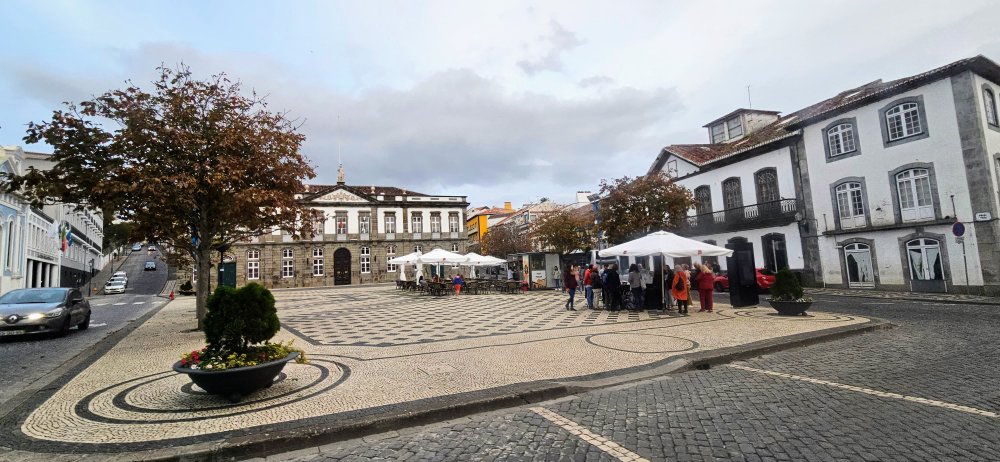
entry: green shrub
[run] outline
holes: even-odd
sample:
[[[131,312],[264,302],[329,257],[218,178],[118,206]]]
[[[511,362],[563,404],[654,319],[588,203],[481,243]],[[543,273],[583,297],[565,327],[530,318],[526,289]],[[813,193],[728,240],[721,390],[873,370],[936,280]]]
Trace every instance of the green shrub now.
[[[795,274],[789,268],[783,268],[777,272],[774,283],[770,290],[772,295],[772,300],[779,301],[794,301],[802,299],[804,292]]]
[[[244,352],[251,345],[267,342],[279,331],[280,324],[276,311],[274,298],[270,291],[255,282],[237,289],[221,286],[208,298],[207,305],[208,312],[205,319],[204,330],[209,350],[231,352]]]

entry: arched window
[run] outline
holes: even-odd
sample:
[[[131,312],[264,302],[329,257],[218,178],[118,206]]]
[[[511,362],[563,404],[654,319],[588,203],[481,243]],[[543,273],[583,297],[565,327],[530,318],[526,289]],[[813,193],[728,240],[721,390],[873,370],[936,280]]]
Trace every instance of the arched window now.
[[[324,251],[322,247],[318,247],[313,249],[312,256],[312,264],[313,276],[325,276]]]
[[[841,228],[850,228],[863,227],[866,225],[864,204],[862,190],[862,186],[860,182],[848,182],[836,186],[835,190],[838,209],[838,217],[840,221]]]
[[[255,249],[247,250],[247,280],[256,280],[260,278],[260,251]]]
[[[919,108],[919,104],[912,102],[908,102],[893,107],[885,112],[886,123],[889,141],[892,141],[911,136],[923,133],[922,123],[920,119]]]
[[[988,88],[983,89],[984,104],[987,122],[991,125],[998,126],[998,120],[995,96],[992,90]]]
[[[740,178],[730,178],[724,181],[722,185],[724,202],[724,209],[732,209],[742,207],[743,205],[741,186]]]
[[[758,204],[780,200],[776,170],[773,168],[766,168],[755,173],[755,180]]]
[[[697,215],[712,213],[712,200],[710,186],[704,185],[696,188],[694,192],[696,201],[695,207]]]
[[[831,157],[852,152],[856,150],[856,144],[853,124],[843,123],[830,128],[827,132],[827,138]]]
[[[939,242],[935,239],[923,238],[908,241],[906,245],[907,255],[909,262],[911,279],[916,280],[944,280],[944,275]]]
[[[289,248],[284,248],[286,249],[282,249],[282,253],[281,274],[283,278],[290,278],[294,277],[294,258],[293,250]]]
[[[903,221],[914,221],[930,219],[934,218],[934,211],[930,178],[928,169],[922,168],[914,168],[900,173],[896,175],[897,188],[901,215]]]

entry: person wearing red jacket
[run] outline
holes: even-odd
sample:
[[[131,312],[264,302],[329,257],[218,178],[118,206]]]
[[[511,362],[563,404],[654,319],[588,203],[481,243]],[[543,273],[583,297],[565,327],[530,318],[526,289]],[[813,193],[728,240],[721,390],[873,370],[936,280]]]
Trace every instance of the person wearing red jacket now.
[[[713,312],[713,296],[715,275],[707,265],[700,265],[700,270],[696,278],[696,286],[699,293],[700,301],[700,307],[699,312]]]

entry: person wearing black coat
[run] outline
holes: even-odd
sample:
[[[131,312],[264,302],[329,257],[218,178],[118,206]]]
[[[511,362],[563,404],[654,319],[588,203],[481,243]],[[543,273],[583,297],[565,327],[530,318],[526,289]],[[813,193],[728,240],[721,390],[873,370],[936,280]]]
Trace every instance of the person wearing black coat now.
[[[621,281],[618,272],[618,265],[613,263],[607,271],[607,279],[605,289],[609,291],[610,298],[610,302],[609,306],[611,311],[616,311],[621,309]]]
[[[664,294],[665,299],[664,301],[665,305],[664,309],[669,310],[673,308],[673,300],[671,292],[671,285],[674,278],[674,273],[672,269],[669,265],[665,265],[664,278],[665,289]]]

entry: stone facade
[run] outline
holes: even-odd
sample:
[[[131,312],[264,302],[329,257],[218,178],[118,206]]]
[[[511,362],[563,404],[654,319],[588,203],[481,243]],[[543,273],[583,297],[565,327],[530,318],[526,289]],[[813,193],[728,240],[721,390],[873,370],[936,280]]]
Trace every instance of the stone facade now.
[[[297,239],[293,236],[279,231],[234,245],[227,253],[227,260],[235,264],[237,286],[256,281],[270,288],[320,287],[339,285],[386,282],[398,279],[399,266],[387,264],[388,259],[414,252],[418,247],[423,253],[436,248],[463,253],[467,251],[467,240],[465,210],[469,205],[465,196],[431,196],[394,187],[366,186],[350,186],[339,183],[333,186],[312,185],[297,197],[309,204],[315,212],[314,227],[317,233],[312,239]]]

